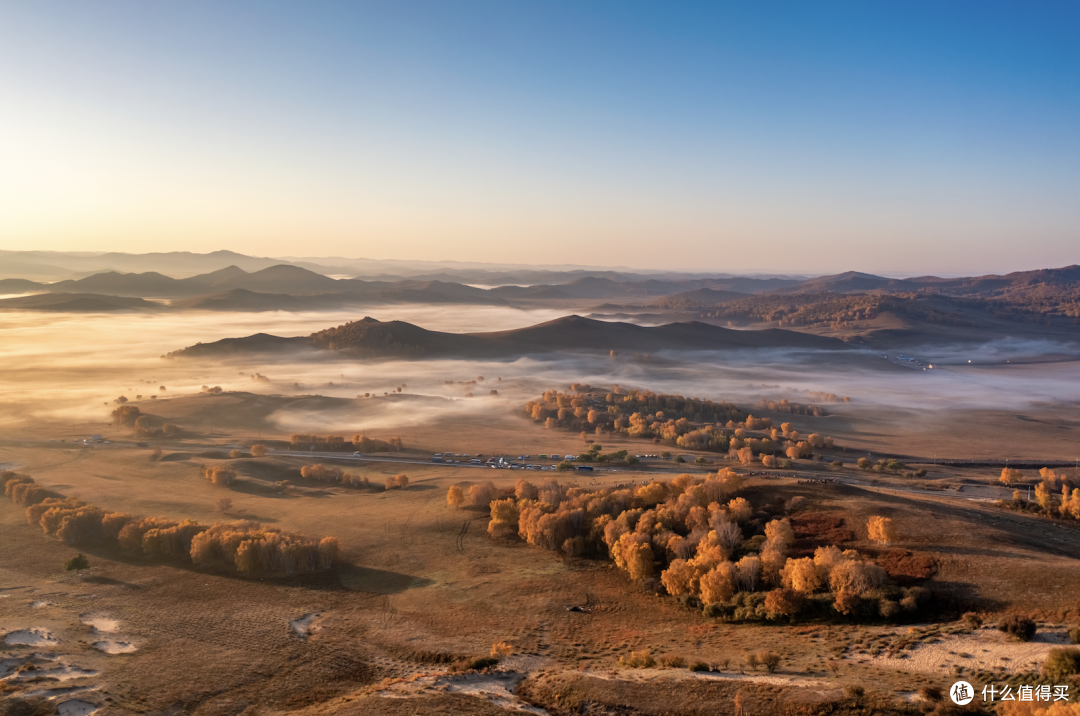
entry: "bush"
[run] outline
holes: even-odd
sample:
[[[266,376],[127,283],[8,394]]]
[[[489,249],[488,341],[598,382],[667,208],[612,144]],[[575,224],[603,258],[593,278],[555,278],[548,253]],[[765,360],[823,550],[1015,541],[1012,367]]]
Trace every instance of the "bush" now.
[[[498,664],[500,659],[492,656],[487,657],[481,657],[470,659],[463,659],[456,663],[453,668],[454,671],[477,671],[485,669]]]
[[[879,602],[879,612],[882,617],[886,619],[890,619],[896,616],[901,610],[901,605],[897,601],[882,598]]]
[[[1000,630],[1024,642],[1030,642],[1034,637],[1037,630],[1037,624],[1030,618],[1018,615],[1010,615],[1003,620],[999,626]]]
[[[1037,627],[1035,621],[1022,616],[1021,618],[1020,614],[1010,614],[1010,616],[1004,618],[998,626],[999,630],[1022,641],[1029,641],[1035,638]]]
[[[703,662],[698,661],[693,663],[689,666],[689,670],[693,672],[710,672],[710,666]]]
[[[1045,675],[1055,680],[1062,680],[1066,677],[1080,673],[1080,649],[1074,648],[1055,648],[1050,651],[1041,669]]]
[[[1071,643],[1076,644],[1080,644],[1080,627],[1073,627],[1068,631],[1069,638]]]
[[[650,668],[655,667],[656,662],[648,650],[642,650],[640,651],[634,651],[628,656],[621,656],[619,659],[619,665],[629,668]]]
[[[499,657],[512,655],[513,650],[513,646],[506,642],[498,642],[493,644],[490,656],[493,657]]]
[[[938,687],[930,685],[925,685],[920,688],[918,693],[922,699],[928,702],[935,703],[942,701],[943,697],[943,691]]]
[[[251,447],[251,453],[253,457],[260,458],[265,456],[268,452],[268,447],[264,444],[256,444]]]
[[[982,625],[982,619],[976,612],[967,612],[962,615],[961,620],[964,627],[970,630],[974,630],[980,628]]]
[[[747,653],[744,659],[746,664],[750,669],[755,671],[760,663],[759,656],[755,653]]]
[[[668,668],[682,668],[686,667],[686,661],[682,656],[672,655],[667,655],[662,658],[662,664]]]

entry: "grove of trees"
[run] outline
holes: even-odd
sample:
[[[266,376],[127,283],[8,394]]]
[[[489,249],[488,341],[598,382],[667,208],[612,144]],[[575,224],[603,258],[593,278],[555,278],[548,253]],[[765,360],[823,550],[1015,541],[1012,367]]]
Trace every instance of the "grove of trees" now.
[[[743,477],[728,468],[702,478],[685,474],[668,481],[657,480],[641,486],[591,490],[565,485],[552,478],[538,486],[520,478],[512,496],[491,495],[488,532],[493,538],[518,540],[571,557],[608,558],[632,580],[648,582],[648,590],[662,590],[685,601],[704,604],[707,614],[738,620],[795,617],[811,606],[815,612],[892,618],[904,611],[915,611],[925,603],[929,593],[919,587],[902,590],[893,585],[885,569],[860,552],[824,545],[805,558],[792,555],[796,535],[787,516],[765,520],[740,493]]]
[[[831,448],[833,439],[815,434],[803,438],[785,422],[782,431],[773,427],[772,419],[750,416],[729,403],[635,390],[624,390],[615,384],[610,391],[597,390],[587,384],[571,384],[571,394],[549,389],[539,400],[526,402],[525,409],[530,418],[549,429],[558,428],[597,434],[616,433],[633,438],[649,438],[690,450],[720,452],[747,464],[764,455],[795,459],[812,457],[815,448]],[[594,454],[585,458],[606,461],[597,449]]]
[[[41,488],[28,476],[5,470],[0,476],[5,493],[17,504],[26,508],[27,523],[39,525],[45,533],[72,545],[114,542],[123,550],[153,557],[205,565],[222,564],[244,573],[299,572],[330,568],[337,559],[341,547],[334,536],[319,540],[246,521],[237,521],[206,526],[189,519],[178,521],[161,517],[141,517],[125,513],[112,513],[74,498],[66,497]]]
[[[317,464],[309,466],[302,466],[301,471],[302,478],[359,489],[366,489],[372,487],[369,478],[365,475],[358,475],[347,472],[338,467],[321,464]]]
[[[291,449],[296,450],[309,450],[313,445],[315,450],[327,452],[342,451],[381,452],[399,452],[403,450],[403,444],[400,438],[394,437],[383,440],[373,438],[363,435],[354,435],[350,442],[343,436],[336,436],[332,435],[322,436],[310,434],[294,434],[290,436]]]

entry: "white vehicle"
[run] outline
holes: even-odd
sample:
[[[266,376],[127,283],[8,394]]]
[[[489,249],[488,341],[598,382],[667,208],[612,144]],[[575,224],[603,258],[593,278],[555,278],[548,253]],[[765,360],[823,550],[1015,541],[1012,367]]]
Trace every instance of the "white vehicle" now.
[[[568,461],[576,460],[578,456],[570,455],[565,455],[564,459]]]
[[[481,464],[481,460],[477,458],[474,458],[469,461],[473,464]]]
[[[435,452],[434,457],[442,457],[442,453],[440,452],[441,453],[436,453]]]
[[[355,456],[360,456],[363,454],[359,451],[356,451],[352,454]]]

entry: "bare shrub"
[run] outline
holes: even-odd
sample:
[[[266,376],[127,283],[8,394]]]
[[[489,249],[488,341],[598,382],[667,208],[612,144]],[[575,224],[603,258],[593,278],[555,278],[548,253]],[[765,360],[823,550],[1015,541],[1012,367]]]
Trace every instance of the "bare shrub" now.
[[[769,674],[775,672],[781,662],[781,657],[776,653],[764,651],[758,654],[758,660]]]

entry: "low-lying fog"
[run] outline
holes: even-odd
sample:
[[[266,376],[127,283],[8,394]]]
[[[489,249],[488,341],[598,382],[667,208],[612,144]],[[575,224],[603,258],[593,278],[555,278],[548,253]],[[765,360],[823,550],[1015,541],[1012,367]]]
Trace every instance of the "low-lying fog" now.
[[[551,354],[508,361],[443,360],[372,362],[286,358],[225,363],[162,359],[162,354],[196,343],[263,332],[279,335],[303,335],[367,315],[383,320],[399,319],[443,331],[487,331],[529,326],[565,314],[556,310],[527,311],[499,307],[389,306],[356,312],[284,313],[188,313],[176,315],[105,314],[77,315],[22,312],[0,313],[0,426],[23,427],[32,419],[105,421],[116,397],[168,398],[198,392],[203,385],[268,394],[314,394],[343,398],[392,392],[404,384],[402,394],[434,396],[453,400],[380,401],[358,416],[291,413],[272,417],[285,430],[316,430],[321,427],[356,430],[394,429],[474,410],[491,411],[493,403],[517,413],[522,403],[547,389],[577,382],[645,388],[734,402],[752,410],[762,398],[822,404],[835,413],[857,413],[868,408],[890,408],[904,412],[986,407],[1019,410],[1034,404],[1060,404],[1080,401],[1080,361],[1001,365],[1010,356],[1064,354],[1076,348],[1045,342],[998,341],[980,346],[921,346],[905,356],[946,363],[927,370],[901,367],[870,351],[843,353],[771,350],[653,354],[649,363],[627,355],[616,358]],[[827,404],[817,392],[851,397],[851,403]],[[467,384],[481,375],[483,382]]]

